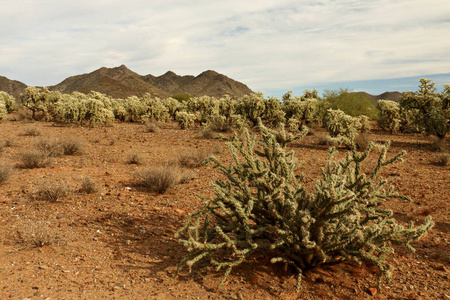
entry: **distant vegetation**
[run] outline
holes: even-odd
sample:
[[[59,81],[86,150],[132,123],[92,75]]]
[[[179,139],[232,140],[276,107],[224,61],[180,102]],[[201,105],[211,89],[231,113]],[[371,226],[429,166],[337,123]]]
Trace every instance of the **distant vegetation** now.
[[[450,86],[446,84],[444,92],[436,93],[433,81],[422,78],[418,92],[406,92],[402,94],[400,103],[389,100],[379,100],[377,106],[362,93],[352,93],[348,89],[328,90],[320,98],[316,90],[306,90],[302,96],[294,96],[288,91],[281,100],[273,97],[266,98],[260,93],[245,95],[239,98],[224,97],[216,98],[208,96],[192,97],[187,93],[175,94],[167,98],[153,97],[147,93],[140,97],[132,96],[125,98],[113,98],[98,92],[92,92],[85,94],[78,92],[67,94],[45,88],[27,87],[20,97],[19,106],[12,95],[0,91],[0,120],[5,120],[8,113],[20,108],[28,110],[33,120],[41,120],[61,123],[94,126],[120,121],[124,122],[161,123],[172,121],[177,121],[183,130],[201,126],[215,132],[225,132],[255,126],[259,117],[264,125],[274,128],[285,127],[292,133],[299,133],[304,126],[309,127],[321,126],[328,130],[333,143],[348,145],[359,133],[370,130],[370,120],[376,120],[381,128],[392,133],[399,132],[418,132],[443,138],[450,129]]]

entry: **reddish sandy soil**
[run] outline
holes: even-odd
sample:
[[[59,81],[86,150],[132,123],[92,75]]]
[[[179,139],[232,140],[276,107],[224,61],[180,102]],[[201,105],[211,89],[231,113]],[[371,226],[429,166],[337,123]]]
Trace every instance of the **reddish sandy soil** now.
[[[390,135],[376,130],[369,135],[373,141],[393,140],[390,155],[405,149],[408,153],[404,163],[387,166],[383,173],[399,192],[410,196],[413,201],[391,200],[385,205],[393,210],[396,218],[403,224],[413,221],[420,224],[429,213],[437,223],[429,234],[413,245],[417,251],[413,254],[401,246],[395,246],[396,252],[386,260],[395,267],[391,283],[383,285],[382,291],[377,289],[377,268],[347,262],[310,271],[305,274],[300,293],[295,291],[295,275],[279,265],[272,265],[264,258],[256,258],[233,270],[226,284],[216,289],[223,275],[205,264],[198,264],[190,273],[184,269],[176,279],[171,279],[179,261],[187,253],[173,236],[188,215],[203,205],[197,195],[211,196],[213,191],[209,183],[221,176],[217,170],[208,165],[192,169],[197,174],[192,181],[175,186],[164,194],[157,194],[132,185],[133,175],[139,170],[160,165],[174,159],[178,153],[207,149],[223,161],[231,160],[224,141],[201,138],[198,131],[182,131],[174,124],[167,124],[157,133],[146,133],[143,124],[116,124],[112,126],[95,128],[54,126],[50,123],[27,123],[6,121],[0,124],[0,141],[12,141],[12,147],[4,147],[0,157],[0,163],[16,166],[11,178],[0,187],[0,299],[266,299],[450,299],[450,215],[449,211],[450,167],[434,164],[439,154],[431,150],[432,138],[418,135]],[[44,168],[28,169],[20,168],[20,154],[30,148],[40,139],[52,138],[75,137],[84,143],[84,155],[56,157],[52,164]],[[306,174],[305,182],[310,186],[320,175],[319,167],[324,165],[328,155],[327,146],[318,145],[318,137],[325,132],[319,131],[290,146],[304,163],[299,169]],[[50,202],[39,199],[37,192],[44,181],[58,182],[61,179],[69,185],[69,194],[60,201]],[[99,186],[99,191],[92,194],[81,194],[81,178],[90,176]],[[139,154],[145,162],[141,165],[127,164],[130,154]],[[23,136],[29,126],[39,129],[41,136]],[[33,244],[42,240],[46,245],[38,247]]]

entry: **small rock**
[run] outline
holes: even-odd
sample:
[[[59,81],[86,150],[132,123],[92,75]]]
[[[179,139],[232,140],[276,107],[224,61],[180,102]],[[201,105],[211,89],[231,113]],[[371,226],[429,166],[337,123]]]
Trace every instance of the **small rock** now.
[[[368,292],[371,296],[375,296],[377,294],[378,290],[375,288],[368,288]]]
[[[44,265],[39,265],[39,269],[45,269],[43,270],[50,268],[48,266]]]
[[[58,214],[56,217],[56,219],[60,219],[64,217],[66,215],[62,214]]]
[[[184,210],[176,208],[175,211],[178,215],[182,216],[186,214],[186,212]]]

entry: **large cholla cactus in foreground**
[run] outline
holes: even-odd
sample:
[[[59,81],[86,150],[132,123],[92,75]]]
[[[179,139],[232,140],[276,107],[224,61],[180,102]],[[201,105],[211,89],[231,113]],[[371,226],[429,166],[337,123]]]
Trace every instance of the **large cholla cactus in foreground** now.
[[[205,198],[204,206],[188,218],[185,224],[175,235],[189,252],[180,265],[191,267],[201,260],[208,260],[217,270],[226,269],[220,285],[224,283],[232,269],[257,251],[264,250],[264,255],[270,255],[272,263],[281,262],[294,266],[298,273],[298,289],[303,271],[323,265],[348,259],[369,261],[379,267],[380,275],[385,274],[389,278],[390,268],[382,263],[386,255],[394,251],[390,246],[393,242],[403,244],[412,249],[409,243],[424,235],[434,224],[429,216],[422,226],[415,227],[411,223],[407,228],[397,224],[390,211],[378,206],[388,198],[403,197],[385,188],[386,181],[379,176],[380,169],[384,166],[401,160],[402,152],[390,158],[386,157],[389,144],[377,147],[380,152],[377,166],[368,174],[362,172],[362,165],[374,146],[372,143],[364,153],[353,150],[343,160],[335,162],[333,158],[337,151],[330,149],[330,155],[326,165],[322,170],[323,178],[317,181],[315,191],[307,191],[302,184],[302,176],[298,180],[295,172],[299,165],[291,152],[287,152],[277,141],[276,134],[260,125],[262,139],[258,142],[245,131],[245,142],[237,138],[228,144],[234,161],[227,167],[215,158],[210,158],[227,178],[214,182],[215,198]]]

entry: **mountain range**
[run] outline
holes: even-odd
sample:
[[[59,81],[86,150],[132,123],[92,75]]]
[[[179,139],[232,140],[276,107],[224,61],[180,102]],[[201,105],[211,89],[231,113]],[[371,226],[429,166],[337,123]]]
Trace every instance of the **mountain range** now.
[[[188,94],[192,96],[211,96],[219,98],[228,95],[235,99],[254,92],[246,85],[214,71],[210,70],[203,72],[197,76],[189,75],[181,76],[169,71],[160,76],[146,75],[140,75],[127,68],[124,64],[114,68],[109,68],[103,67],[90,73],[72,76],[67,78],[58,84],[47,87],[51,90],[66,93],[70,93],[76,91],[84,93],[95,91],[117,98],[125,98],[131,96],[141,96],[147,93],[162,98],[182,93]],[[4,91],[18,98],[27,85],[19,81],[13,80],[0,76],[0,91]],[[357,92],[363,94],[374,103],[380,99],[388,99],[396,101],[400,101],[401,93],[397,92],[386,92],[380,95],[375,96],[364,92]]]
[[[72,76],[67,78],[57,85],[47,87],[53,91],[59,91],[65,93],[70,93],[76,91],[84,93],[95,91],[117,98],[125,98],[131,96],[141,96],[146,93],[159,97],[168,97],[175,94],[184,93],[194,96],[202,96],[206,95],[216,97],[222,97],[226,95],[233,97],[241,97],[244,95],[253,93],[253,91],[246,85],[214,71],[210,70],[203,72],[197,76],[188,75],[181,76],[169,71],[160,76],[146,75],[142,76],[129,69],[124,65],[113,68],[109,68],[103,67],[90,73]],[[26,85],[18,81],[9,80],[5,77],[0,77],[0,89],[5,91],[16,97],[22,92]]]

